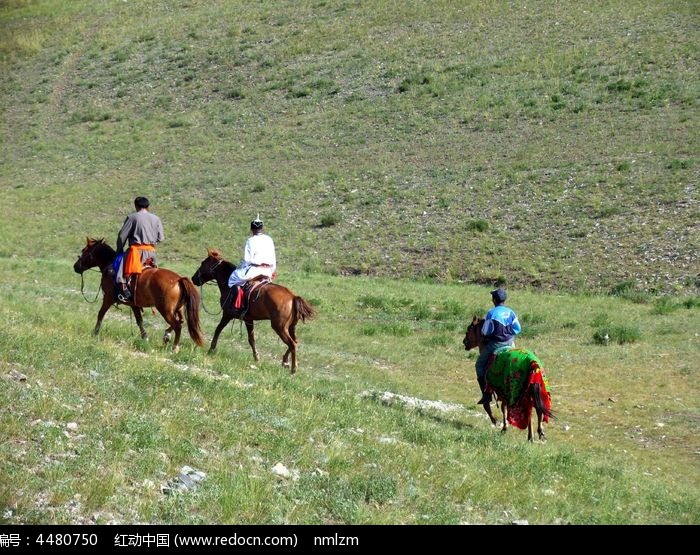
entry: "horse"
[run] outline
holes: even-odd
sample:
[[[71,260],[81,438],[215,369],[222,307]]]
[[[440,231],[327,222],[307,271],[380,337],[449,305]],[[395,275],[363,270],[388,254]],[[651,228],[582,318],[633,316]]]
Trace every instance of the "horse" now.
[[[215,330],[209,351],[211,354],[215,351],[219,335],[229,322],[235,318],[242,319],[246,326],[248,341],[252,349],[255,361],[260,360],[255,345],[254,320],[271,320],[271,326],[287,347],[282,359],[282,366],[288,366],[291,354],[291,366],[290,371],[292,375],[296,372],[296,350],[298,342],[295,333],[296,325],[300,319],[303,322],[315,316],[315,310],[303,299],[284,286],[272,283],[262,283],[250,297],[247,311],[242,314],[233,311],[228,279],[235,267],[232,263],[224,259],[217,249],[208,249],[207,255],[191,279],[198,286],[210,281],[216,281],[220,291],[221,319]]]
[[[117,300],[115,286],[112,277],[112,266],[117,253],[102,239],[93,239],[88,237],[86,244],[73,267],[74,271],[82,275],[84,271],[96,267],[102,272],[101,287],[103,294],[102,304],[98,312],[96,325],[93,332],[96,337],[99,333],[103,318],[113,304],[125,304],[130,306],[140,331],[141,338],[146,340],[147,334],[143,326],[143,307],[155,307],[169,325],[164,334],[163,341],[166,346],[170,339],[170,334],[174,329],[173,351],[178,352],[183,319],[182,308],[185,308],[187,326],[190,337],[200,347],[204,345],[204,339],[201,331],[199,315],[200,294],[190,279],[167,269],[147,267],[135,280],[134,293],[131,299],[125,303]]]
[[[503,384],[497,384],[489,382],[489,376],[494,369],[497,361],[499,370],[504,369],[506,374],[511,371],[510,366],[516,361],[508,354],[516,351],[498,352],[486,375],[487,389],[496,392],[496,406],[500,401],[503,418],[502,433],[507,430],[507,421],[513,425],[522,429],[526,426],[528,430],[528,441],[533,442],[533,437],[531,421],[532,407],[536,409],[538,424],[537,429],[539,440],[545,440],[545,435],[542,428],[542,421],[548,422],[549,418],[553,416],[551,409],[551,398],[547,384],[547,380],[537,358],[529,351],[517,350],[517,354],[530,363],[525,375],[520,376],[521,380],[516,384],[517,380],[508,375],[504,380],[507,385],[512,386],[508,392]],[[485,319],[475,316],[467,329],[463,343],[466,351],[479,346],[480,353],[484,346],[484,341],[481,331]],[[484,408],[492,423],[496,426],[496,420],[492,414],[489,402],[484,402]],[[514,377],[518,377],[517,372]]]

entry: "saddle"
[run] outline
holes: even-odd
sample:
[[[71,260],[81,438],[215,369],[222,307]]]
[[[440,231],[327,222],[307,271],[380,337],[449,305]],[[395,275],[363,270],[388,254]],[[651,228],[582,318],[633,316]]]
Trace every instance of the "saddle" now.
[[[231,291],[231,299],[230,309],[235,317],[242,317],[248,310],[251,297],[254,293],[264,285],[271,282],[270,278],[263,275],[247,282],[242,286],[235,286],[236,291]]]
[[[117,281],[117,277],[120,265],[126,253],[118,253],[112,264],[108,269],[108,273],[111,277],[114,285],[115,295],[118,301],[126,303],[133,302],[140,273],[133,273],[125,279],[124,286],[125,291],[122,289],[121,284]],[[148,257],[142,264],[142,272],[158,268],[153,257]]]

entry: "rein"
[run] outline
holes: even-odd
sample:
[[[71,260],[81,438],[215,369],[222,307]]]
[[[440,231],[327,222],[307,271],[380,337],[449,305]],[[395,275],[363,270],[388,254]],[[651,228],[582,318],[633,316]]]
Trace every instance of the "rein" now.
[[[205,312],[210,315],[216,315],[220,314],[223,310],[223,306],[228,302],[230,295],[230,289],[226,298],[223,303],[222,303],[218,312],[211,312],[207,309],[205,305],[204,300],[203,288],[205,284],[211,282],[203,282],[200,286],[200,295],[202,307]]]
[[[223,306],[225,306],[229,299],[231,293],[231,289],[229,289],[229,293],[223,303],[221,303],[220,310],[217,312],[210,312],[206,307],[204,301],[203,287],[207,283],[214,280],[214,277],[213,279],[206,282],[203,281],[201,285],[199,286],[200,290],[200,295],[202,307],[205,312],[210,315],[216,315],[220,314],[223,310]],[[216,268],[224,262],[222,258],[218,263],[208,270],[213,274]],[[200,275],[201,273],[199,268],[196,275]]]
[[[94,304],[97,300],[100,292],[102,288],[101,287],[101,281],[100,281],[95,297],[92,301],[87,298],[84,291],[84,272],[80,273],[81,279],[81,286],[80,290],[81,294],[86,302],[90,304]],[[95,268],[91,268],[86,271],[100,271]]]

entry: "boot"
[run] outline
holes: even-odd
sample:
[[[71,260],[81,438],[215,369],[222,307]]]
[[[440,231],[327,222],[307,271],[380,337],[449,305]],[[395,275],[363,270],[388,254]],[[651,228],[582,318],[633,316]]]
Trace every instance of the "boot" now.
[[[482,392],[482,397],[476,404],[490,404],[492,399],[492,395],[490,392],[486,392],[486,382],[485,378],[481,377],[476,377],[479,384],[480,388]]]
[[[118,300],[124,303],[128,303],[132,296],[128,286],[126,283],[119,284],[121,290],[117,296]]]

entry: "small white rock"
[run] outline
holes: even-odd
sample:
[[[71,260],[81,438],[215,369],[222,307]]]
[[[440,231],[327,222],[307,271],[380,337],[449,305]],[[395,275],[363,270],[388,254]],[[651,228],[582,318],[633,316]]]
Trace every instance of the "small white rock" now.
[[[286,466],[281,463],[277,463],[277,464],[273,466],[271,470],[273,474],[285,478],[290,478],[292,474]]]

